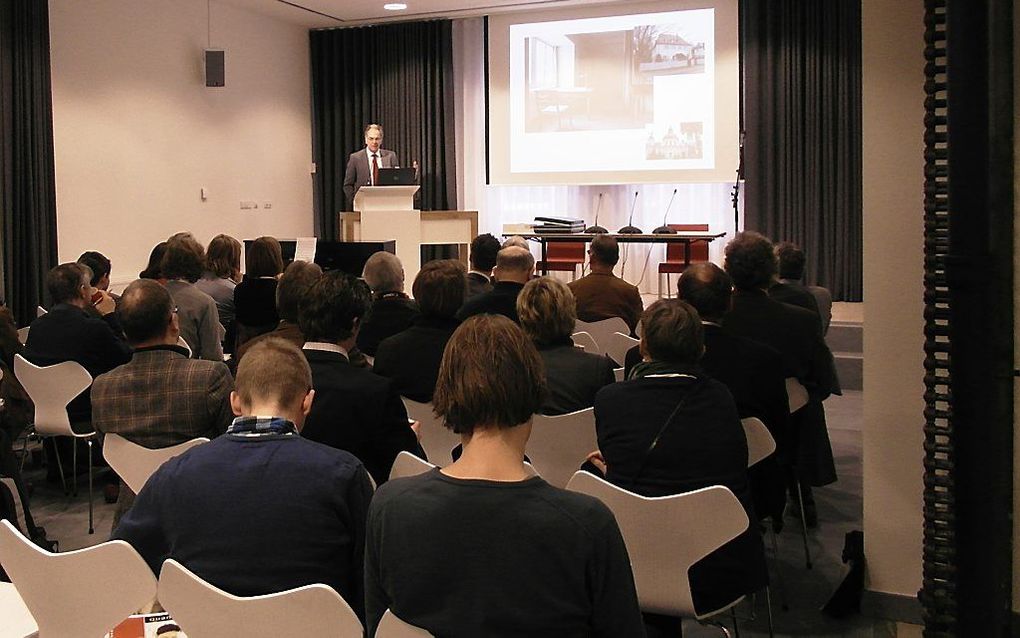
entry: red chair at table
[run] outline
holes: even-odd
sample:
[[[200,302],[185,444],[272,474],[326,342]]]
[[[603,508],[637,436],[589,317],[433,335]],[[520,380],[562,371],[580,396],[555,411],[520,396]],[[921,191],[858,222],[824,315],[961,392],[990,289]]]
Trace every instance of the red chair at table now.
[[[658,298],[662,298],[663,285],[662,280],[665,274],[666,282],[667,297],[672,297],[669,275],[682,273],[685,268],[685,243],[668,243],[666,247],[666,259],[658,264]],[[708,241],[697,241],[689,244],[690,248],[690,264],[709,261]],[[680,233],[689,232],[709,232],[709,224],[668,224],[668,227]]]
[[[572,272],[572,280],[576,278],[576,267],[584,263],[586,251],[586,242],[548,242],[546,248],[546,257],[545,261],[539,260],[536,264],[536,273],[543,274],[550,271]]]

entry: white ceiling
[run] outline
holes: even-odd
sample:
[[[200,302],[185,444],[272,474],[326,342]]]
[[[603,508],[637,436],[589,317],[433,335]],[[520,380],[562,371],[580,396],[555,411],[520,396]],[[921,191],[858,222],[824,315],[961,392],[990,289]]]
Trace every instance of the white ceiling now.
[[[564,6],[622,4],[627,0],[401,0],[409,6],[405,11],[387,11],[382,8],[388,0],[219,0],[228,4],[241,7],[279,19],[311,28],[324,28],[350,26],[360,24],[442,17],[461,17],[514,11],[531,10]]]

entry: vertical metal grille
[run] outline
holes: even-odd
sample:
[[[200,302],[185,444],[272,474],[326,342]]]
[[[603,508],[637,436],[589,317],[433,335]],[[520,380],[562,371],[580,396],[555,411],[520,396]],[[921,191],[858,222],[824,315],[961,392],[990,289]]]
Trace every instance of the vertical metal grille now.
[[[924,297],[925,309],[924,512],[923,579],[920,600],[923,606],[926,638],[954,635],[957,612],[956,580],[955,503],[955,487],[952,472],[954,461],[954,442],[952,400],[949,369],[951,353],[949,333],[952,314],[946,272],[946,263],[949,250],[949,170],[948,166],[946,12],[947,0],[926,0],[925,25],[925,104]]]

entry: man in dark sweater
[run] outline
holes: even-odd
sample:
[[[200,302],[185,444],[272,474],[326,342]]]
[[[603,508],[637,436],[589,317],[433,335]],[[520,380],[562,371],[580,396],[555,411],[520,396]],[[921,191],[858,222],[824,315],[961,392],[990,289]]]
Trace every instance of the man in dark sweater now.
[[[254,346],[240,364],[231,403],[237,417],[224,435],[170,460],[154,473],[112,536],[131,543],[157,575],[165,558],[173,558],[205,580],[239,597],[261,595],[321,582],[334,588],[360,616],[362,612],[362,574],[365,518],[372,490],[365,468],[353,455],[308,440],[299,435],[314,398],[308,364],[294,345],[274,337]]]
[[[586,322],[594,322],[615,317],[623,318],[633,334],[643,309],[643,304],[637,287],[614,275],[614,269],[619,260],[619,248],[616,239],[603,235],[597,235],[592,241],[588,252],[589,258],[590,274],[570,283],[569,286],[576,299],[577,316],[579,320]]]
[[[379,345],[383,340],[408,328],[413,324],[419,313],[417,305],[404,291],[404,269],[398,257],[391,253],[380,251],[375,253],[366,261],[363,271],[362,278],[372,291],[372,304],[358,332],[357,343],[359,350],[370,356],[376,356]]]
[[[492,274],[496,281],[492,290],[480,294],[466,301],[457,314],[457,318],[462,321],[477,314],[500,314],[517,323],[516,299],[522,288],[529,280],[534,270],[535,262],[534,257],[527,249],[516,246],[511,246],[498,251],[496,265]]]

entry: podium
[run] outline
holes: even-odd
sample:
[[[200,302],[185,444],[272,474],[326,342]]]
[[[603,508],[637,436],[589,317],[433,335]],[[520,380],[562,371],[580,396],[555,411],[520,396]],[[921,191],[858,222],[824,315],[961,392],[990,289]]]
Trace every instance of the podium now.
[[[414,209],[413,198],[419,186],[368,186],[360,188],[354,198],[354,212],[339,213],[340,241],[381,241],[396,240],[396,254],[403,264],[405,275],[405,288],[409,290],[421,266],[421,248],[422,244],[457,245],[460,258],[467,265],[468,245],[478,233],[477,211],[422,211]]]

